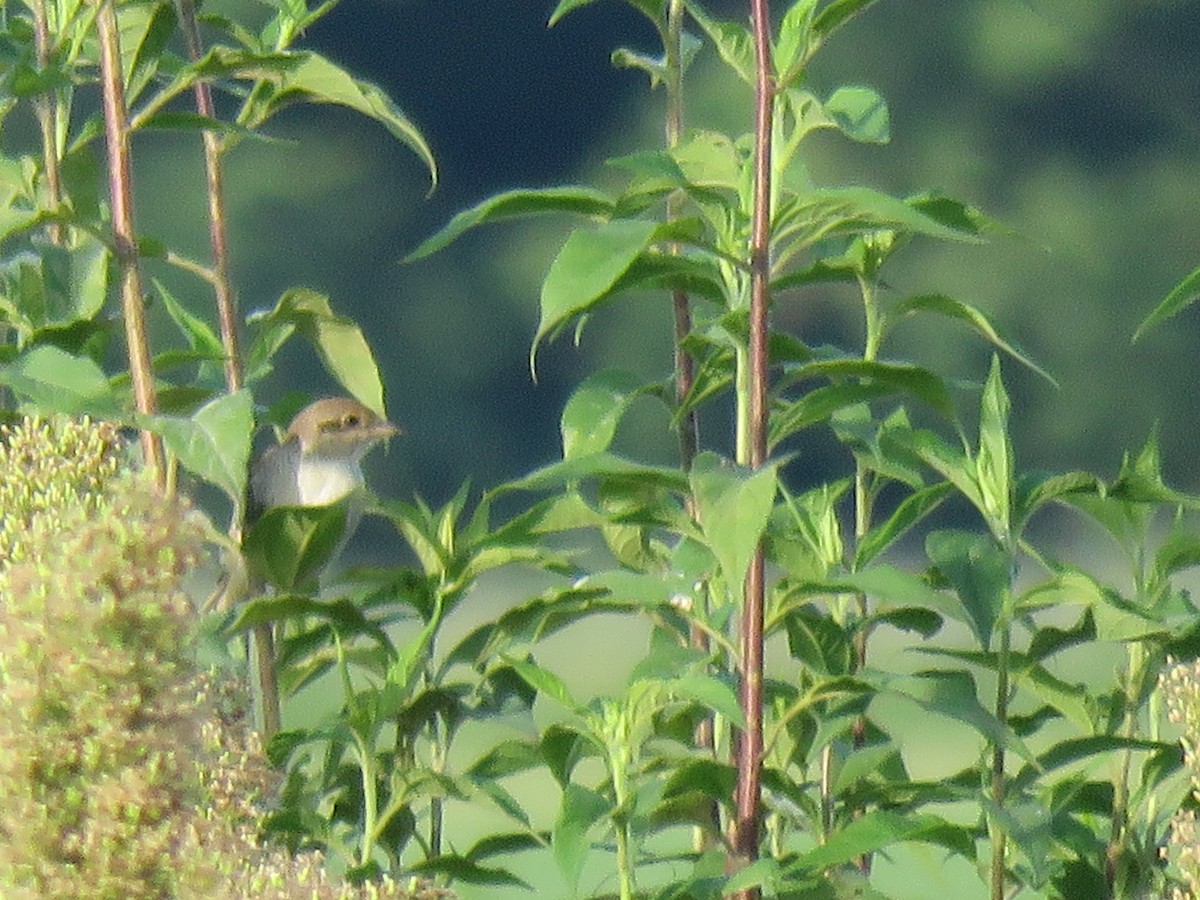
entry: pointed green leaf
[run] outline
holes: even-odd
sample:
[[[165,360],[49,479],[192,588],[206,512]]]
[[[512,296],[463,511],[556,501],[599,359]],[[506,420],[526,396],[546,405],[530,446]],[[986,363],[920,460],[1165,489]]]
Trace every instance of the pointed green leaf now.
[[[488,198],[475,206],[456,214],[446,226],[423,242],[405,258],[404,262],[411,262],[432,255],[450,244],[467,231],[483,224],[531,215],[563,213],[607,218],[612,215],[614,208],[613,200],[599,190],[584,186],[568,186],[540,189],[507,191]]]
[[[986,339],[994,346],[1051,383],[1057,384],[1054,378],[1020,350],[1001,337],[987,317],[976,308],[946,295],[936,294],[927,294],[904,298],[887,309],[884,314],[885,330],[895,323],[909,316],[927,313],[962,322]],[[971,227],[969,222],[963,225],[964,229]]]
[[[612,287],[651,242],[659,226],[653,220],[619,219],[602,224],[595,229],[577,229],[572,232],[552,264],[543,283],[540,303],[541,313],[538,329],[531,347],[531,365],[541,341],[571,319],[585,312],[594,304],[605,297]]]
[[[588,377],[575,391],[564,406],[560,421],[564,459],[579,456],[583,456],[608,450],[620,420],[633,401],[651,387],[631,372],[616,370],[605,370]]]
[[[532,687],[540,693],[556,701],[567,710],[573,712],[578,712],[581,708],[572,697],[565,683],[554,673],[528,660],[514,660],[507,660],[515,671]]]
[[[944,482],[925,487],[910,493],[884,521],[876,525],[860,538],[856,547],[855,558],[855,567],[860,568],[870,562],[939,506],[952,490],[952,485]]]
[[[976,684],[970,673],[963,671],[928,670],[899,678],[888,685],[890,689],[907,696],[928,711],[968,725],[988,740],[988,744],[1012,749],[1029,762],[1036,764],[1034,756],[1020,739],[979,702]]]
[[[753,39],[749,30],[744,26],[714,19],[695,2],[688,2],[688,9],[697,23],[714,44],[720,57],[742,80],[751,85],[755,84],[756,72],[755,66],[756,56]]]
[[[1007,542],[1012,529],[1012,507],[1014,492],[1013,453],[1008,433],[1008,421],[1010,402],[1002,381],[999,358],[993,355],[991,367],[982,398],[979,431],[979,449],[976,462],[978,483],[983,503],[981,510],[998,537]]]
[[[89,414],[96,417],[118,419],[122,418],[122,411],[105,375],[91,359],[71,355],[53,345],[34,346],[0,371],[0,383],[5,385],[43,411],[77,415]]]
[[[245,495],[252,436],[254,430],[253,399],[249,391],[242,390],[232,394],[220,395],[200,408],[189,419],[161,416],[149,418],[143,425],[162,436],[167,447],[187,470],[220,489],[237,505]]]
[[[588,837],[589,828],[609,811],[609,803],[602,795],[575,784],[568,784],[564,787],[559,814],[552,831],[551,842],[554,858],[560,873],[569,889],[571,897],[577,896],[579,882],[583,868],[591,849],[591,842]]]
[[[752,557],[763,535],[773,507],[777,488],[777,473],[774,465],[768,465],[756,471],[723,463],[715,454],[703,453],[695,459],[690,475],[690,481],[704,535],[721,568],[728,590],[739,592]]]
[[[841,86],[824,103],[825,111],[844,134],[857,141],[865,143],[885,144],[890,141],[890,123],[887,103],[874,89],[866,86]]]
[[[1133,341],[1137,341],[1142,335],[1153,327],[1177,314],[1192,303],[1200,293],[1200,268],[1197,268],[1171,290],[1159,304],[1139,325],[1134,334]]]
[[[291,327],[311,341],[327,371],[353,396],[382,418],[386,418],[383,386],[377,363],[360,327],[351,320],[334,314],[328,296],[303,288],[286,291],[280,298],[274,309],[260,318],[264,330]]]
[[[967,615],[967,619],[980,646],[987,649],[996,626],[1005,614],[1007,600],[1010,595],[1012,573],[1010,557],[990,537],[961,531],[935,531],[926,538],[926,552],[930,559],[954,587]]]
[[[396,138],[411,149],[426,164],[433,186],[437,183],[437,167],[432,152],[421,133],[384,92],[376,86],[356,79],[344,70],[319,54],[305,53],[299,66],[284,74],[280,94],[281,98],[293,93],[303,93],[310,101],[335,104],[347,107],[379,122]]]
[[[876,0],[833,0],[821,10],[813,26],[814,34],[822,41],[837,29],[878,1]]]

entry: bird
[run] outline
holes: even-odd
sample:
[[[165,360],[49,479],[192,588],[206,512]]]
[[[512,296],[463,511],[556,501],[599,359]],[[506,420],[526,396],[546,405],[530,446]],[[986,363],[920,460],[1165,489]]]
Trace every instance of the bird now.
[[[264,511],[281,506],[324,506],[340,501],[365,484],[360,462],[374,446],[400,433],[401,429],[350,397],[326,397],[309,404],[292,419],[281,443],[265,450],[253,465],[250,479],[251,497],[255,505]]]
[[[350,397],[326,397],[309,404],[292,419],[280,443],[265,450],[250,468],[250,518],[279,507],[315,507],[346,501],[346,517],[341,540],[322,568],[327,572],[357,526],[366,505],[363,489],[365,482],[360,462],[374,446],[400,433],[401,429]],[[268,621],[252,628],[252,645],[261,704],[261,726],[266,739],[278,732],[281,726],[281,702],[276,668],[274,627]]]

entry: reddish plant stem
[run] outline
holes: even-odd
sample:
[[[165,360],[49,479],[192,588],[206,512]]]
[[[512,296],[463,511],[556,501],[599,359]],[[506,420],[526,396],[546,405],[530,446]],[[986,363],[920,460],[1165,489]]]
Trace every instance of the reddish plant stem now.
[[[225,353],[225,374],[227,389],[231,394],[242,387],[243,380],[237,323],[236,302],[229,275],[227,228],[227,217],[224,199],[221,138],[214,130],[204,130],[203,135],[209,214],[210,243],[212,250],[212,279],[221,337]],[[203,53],[196,17],[194,0],[179,0],[180,22],[185,38],[190,59],[197,62]],[[200,115],[212,119],[215,115],[210,84],[201,80],[194,87],[196,107]]]
[[[133,396],[137,412],[152,416],[157,410],[157,398],[147,334],[133,208],[130,138],[127,109],[122,74],[118,24],[113,0],[102,0],[98,8],[96,24],[100,53],[101,78],[109,176],[109,188],[114,250],[119,269],[120,291]],[[160,489],[165,489],[166,469],[162,443],[157,435],[143,428],[140,435],[145,465],[153,471]]]
[[[766,460],[769,276],[769,259],[773,105],[775,92],[769,33],[768,0],[751,0],[751,21],[757,57],[757,74],[755,94],[755,161],[750,251],[751,281],[749,336],[749,423],[748,464],[759,469]],[[763,547],[759,544],[746,577],[741,626],[741,704],[746,724],[739,740],[734,850],[739,864],[747,864],[758,857],[763,745],[763,638],[765,574]],[[739,900],[756,900],[762,895],[758,888],[738,892]]]

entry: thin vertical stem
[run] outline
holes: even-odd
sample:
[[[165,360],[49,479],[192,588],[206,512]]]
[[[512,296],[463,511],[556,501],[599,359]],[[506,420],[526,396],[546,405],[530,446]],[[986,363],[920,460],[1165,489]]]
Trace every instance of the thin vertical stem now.
[[[1000,633],[1000,644],[997,663],[998,670],[996,704],[996,717],[1002,727],[1007,727],[1007,716],[1009,685],[1008,669],[1010,652],[1011,628],[1006,624]],[[991,830],[992,848],[991,873],[991,900],[1004,900],[1006,836],[998,822],[993,819]],[[1006,788],[1005,779],[1005,753],[1003,745],[997,742],[993,749],[991,780],[992,800],[997,810],[1004,806]]]
[[[665,141],[668,149],[676,148],[682,138],[684,118],[682,40],[685,9],[683,0],[669,0],[664,43],[667,103],[665,123]],[[674,355],[676,402],[680,408],[686,403],[695,383],[695,361],[683,346],[692,329],[692,312],[688,292],[676,289],[673,293]],[[699,447],[698,417],[694,407],[679,417],[678,440],[680,464],[684,472],[690,471]],[[711,832],[703,828],[697,830],[696,849],[701,851],[710,845],[712,836],[720,832],[720,806],[715,798],[710,800],[706,817],[711,825]],[[694,735],[694,743],[698,749],[710,751],[715,748],[715,729],[713,716],[708,715],[697,724]],[[690,630],[689,638],[691,646],[703,652],[710,650],[708,636],[702,628],[694,624]],[[667,199],[667,220],[674,220],[680,217],[683,195],[677,192]],[[685,499],[686,510],[694,520],[699,515],[691,495]],[[669,253],[678,254],[682,249],[677,243],[669,246]]]
[[[213,283],[221,338],[225,353],[225,374],[227,389],[231,393],[240,389],[243,383],[235,298],[229,275],[229,258],[227,234],[227,217],[224,198],[221,138],[215,131],[204,130],[203,139],[209,212],[209,225],[213,264]],[[196,17],[194,0],[179,0],[180,23],[184,33],[190,59],[197,62],[203,53]],[[196,107],[200,115],[212,119],[215,115],[210,85],[199,80],[194,87]]]
[[[770,44],[768,0],[751,0],[751,19],[757,58],[755,101],[755,161],[750,251],[751,287],[748,359],[749,372],[747,462],[753,468],[761,467],[766,459],[769,277],[770,271],[769,244],[770,235],[773,108],[775,93]],[[740,864],[757,859],[758,850],[763,744],[763,624],[765,585],[765,561],[761,542],[750,564],[745,583],[741,627],[741,652],[742,656],[741,703],[746,725],[739,741],[734,850]],[[738,892],[741,900],[755,900],[762,895],[757,887]]]
[[[48,90],[36,100],[34,106],[39,126],[43,154],[43,167],[49,207],[56,208],[60,203],[62,194],[57,135],[57,109],[54,91]],[[44,72],[50,64],[50,33],[45,0],[35,0],[32,6],[34,21],[35,54],[39,71]],[[63,238],[61,225],[56,222],[48,224],[47,233],[53,243],[60,244]]]
[[[120,291],[132,388],[136,408],[142,415],[153,415],[158,407],[147,333],[133,210],[132,179],[128,114],[122,76],[118,23],[113,0],[100,0],[96,22],[100,53],[101,77],[109,175],[109,188],[114,250],[120,273]],[[166,468],[162,444],[158,436],[147,430],[141,430],[141,442],[145,464],[153,471],[160,490],[166,485]]]

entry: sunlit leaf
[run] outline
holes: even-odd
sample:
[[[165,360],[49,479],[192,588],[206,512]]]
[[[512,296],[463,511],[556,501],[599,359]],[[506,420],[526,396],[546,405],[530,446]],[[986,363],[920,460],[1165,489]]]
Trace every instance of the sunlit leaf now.
[[[752,557],[763,535],[773,507],[777,489],[777,473],[774,465],[768,465],[756,471],[724,463],[715,454],[703,453],[695,459],[690,475],[691,488],[697,505],[701,526],[708,544],[717,558],[729,590],[740,590]]]
[[[1016,347],[1001,337],[987,317],[976,308],[946,295],[936,294],[926,294],[907,297],[887,307],[884,314],[885,328],[907,317],[923,313],[927,313],[962,322],[982,336],[997,348],[1053,384],[1057,383],[1052,376]]]
[[[529,190],[514,190],[501,193],[455,215],[446,226],[423,242],[405,258],[405,262],[411,262],[431,255],[444,248],[470,229],[488,223],[532,215],[562,213],[590,216],[608,217],[614,210],[613,200],[599,190],[583,185]]]
[[[887,103],[874,89],[866,86],[841,86],[824,103],[825,111],[844,134],[857,141],[866,143],[885,144],[890,141],[890,123]]]
[[[162,436],[167,447],[187,470],[221,489],[235,503],[240,503],[245,495],[252,434],[254,430],[253,399],[249,391],[243,390],[230,394],[220,395],[196,411],[190,418],[154,417],[143,424]]]
[[[59,412],[69,415],[90,415],[103,418],[122,419],[122,410],[104,373],[91,359],[71,355],[55,346],[47,345],[34,347],[0,370],[0,382],[31,402],[37,408],[46,412]]]
[[[531,350],[531,361],[540,341],[570,319],[584,311],[605,295],[616,281],[650,243],[659,223],[641,219],[623,219],[608,222],[592,229],[577,229],[572,232],[554,260],[542,286],[540,323]]]
[[[326,369],[349,393],[382,418],[386,418],[383,386],[377,363],[360,327],[350,319],[335,315],[327,296],[308,289],[292,289],[282,295],[274,309],[259,318],[259,324],[262,329],[285,330],[293,328],[312,343]]]
[[[433,185],[437,182],[437,166],[431,150],[422,134],[385,92],[375,85],[356,79],[343,69],[323,56],[313,53],[300,53],[298,64],[283,73],[278,92],[272,102],[271,111],[296,95],[311,102],[341,105],[373,119],[383,125],[394,137],[407,146],[426,164]],[[259,119],[266,117],[263,111]]]
[[[604,370],[588,377],[573,393],[564,407],[560,420],[564,458],[606,451],[615,435],[617,425],[632,402],[648,388],[643,380],[629,372],[617,370]]]
[[[999,538],[1007,541],[1012,525],[1012,507],[1014,491],[1014,458],[1008,431],[1008,421],[1010,402],[1002,380],[999,358],[994,356],[982,396],[979,431],[979,447],[976,462],[977,480],[982,500],[981,511]]]

